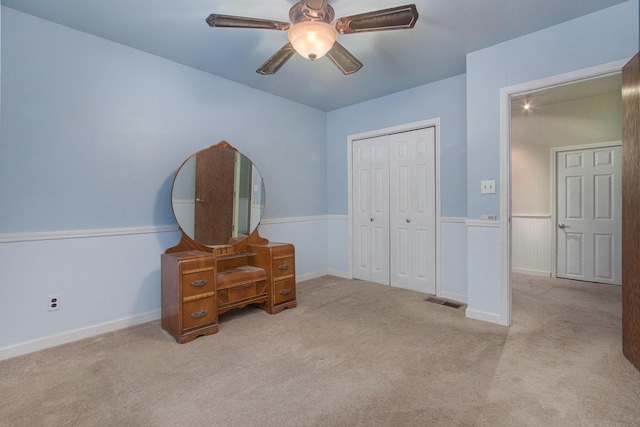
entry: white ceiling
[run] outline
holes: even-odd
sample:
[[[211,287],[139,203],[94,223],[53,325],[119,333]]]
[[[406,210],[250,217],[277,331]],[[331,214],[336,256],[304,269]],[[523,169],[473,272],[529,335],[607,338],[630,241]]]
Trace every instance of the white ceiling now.
[[[261,90],[326,111],[332,110],[446,78],[465,73],[465,54],[626,1],[618,0],[415,0],[420,17],[414,29],[365,33],[340,36],[339,42],[364,63],[364,68],[353,75],[345,76],[325,57],[312,62],[296,54],[276,75],[262,76],[254,71],[287,42],[286,32],[250,29],[210,28],[204,21],[209,14],[214,13],[288,21],[288,12],[294,0],[1,0],[2,5],[88,33],[114,41]],[[412,0],[329,0],[339,17],[406,4]]]

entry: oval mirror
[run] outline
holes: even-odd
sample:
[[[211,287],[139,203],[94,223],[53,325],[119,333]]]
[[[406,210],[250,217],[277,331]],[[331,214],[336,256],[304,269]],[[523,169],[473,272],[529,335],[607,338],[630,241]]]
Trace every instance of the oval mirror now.
[[[263,214],[265,203],[265,191],[262,177],[253,163],[245,156],[227,144],[226,146],[215,146],[199,151],[188,158],[182,165],[175,176],[172,189],[172,206],[175,218],[183,232],[191,239],[205,246],[237,244],[250,235],[257,227]]]

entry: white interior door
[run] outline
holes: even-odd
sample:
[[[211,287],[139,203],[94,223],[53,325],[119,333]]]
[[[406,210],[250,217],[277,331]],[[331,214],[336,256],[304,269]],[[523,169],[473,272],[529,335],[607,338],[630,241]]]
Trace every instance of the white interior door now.
[[[435,237],[435,132],[434,127],[390,135],[390,186],[391,190],[390,207],[390,285],[435,295],[436,288]]]
[[[352,171],[353,177],[353,215],[354,249],[354,278],[385,284],[389,284],[389,179],[388,158],[389,154],[388,136],[378,137],[354,142],[352,155],[353,161]]]
[[[556,152],[557,187],[556,192],[557,244],[556,274],[560,277],[602,283],[621,284],[621,146],[607,147]]]

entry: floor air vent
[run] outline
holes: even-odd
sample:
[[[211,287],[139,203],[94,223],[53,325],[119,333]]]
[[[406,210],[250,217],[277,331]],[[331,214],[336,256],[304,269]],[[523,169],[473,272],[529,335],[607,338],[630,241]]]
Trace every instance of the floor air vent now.
[[[425,301],[434,303],[457,309],[465,305],[465,304],[453,302],[434,297],[426,297]]]

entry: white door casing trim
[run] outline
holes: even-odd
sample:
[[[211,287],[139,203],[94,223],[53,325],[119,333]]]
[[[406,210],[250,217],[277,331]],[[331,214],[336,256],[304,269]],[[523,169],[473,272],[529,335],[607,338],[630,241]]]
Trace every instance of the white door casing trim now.
[[[348,274],[349,278],[353,278],[353,237],[352,174],[352,146],[354,141],[364,139],[416,130],[429,127],[435,127],[435,180],[436,238],[436,295],[440,295],[442,291],[441,286],[441,277],[440,254],[441,229],[440,218],[441,209],[440,174],[440,118],[429,119],[381,129],[369,131],[357,134],[348,135],[346,144],[348,169],[347,173],[348,181]]]
[[[511,325],[511,231],[510,227],[511,213],[511,114],[510,99],[512,95],[521,94],[553,86],[560,85],[621,72],[623,66],[628,62],[630,58],[625,59],[541,79],[522,83],[500,89],[500,220],[499,218],[501,233],[500,239],[501,253],[500,280],[500,302],[501,310],[499,323],[507,326]]]
[[[556,159],[557,153],[569,151],[591,149],[618,146],[622,146],[622,141],[612,141],[606,142],[560,147],[553,147],[550,154],[551,158],[551,211],[552,245],[551,250],[551,271],[552,277],[557,277],[557,264],[556,260],[557,254],[557,235],[558,231],[556,226],[557,222],[557,164]]]

